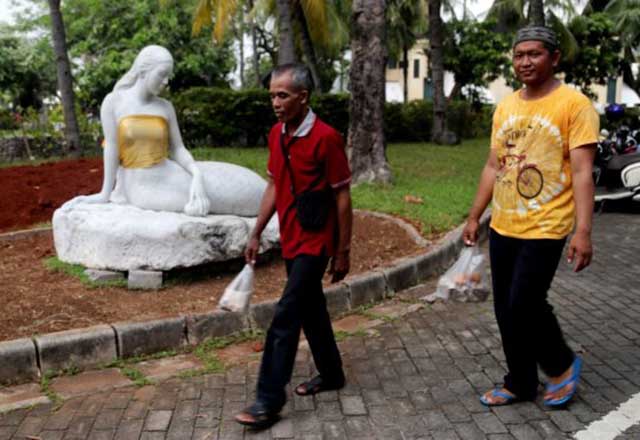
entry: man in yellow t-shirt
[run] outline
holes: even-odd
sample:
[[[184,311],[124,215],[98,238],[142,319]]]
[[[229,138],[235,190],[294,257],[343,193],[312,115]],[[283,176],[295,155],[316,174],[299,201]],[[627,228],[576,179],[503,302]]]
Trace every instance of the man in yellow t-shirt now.
[[[493,283],[494,305],[508,367],[503,386],[486,392],[479,400],[487,406],[505,405],[520,400],[534,400],[538,391],[538,364],[548,377],[544,398],[547,406],[562,406],[572,398],[576,390],[582,362],[565,343],[559,324],[547,299],[547,293],[562,255],[567,236],[574,231],[568,247],[567,258],[577,272],[588,266],[592,258],[591,229],[594,191],[592,179],[592,166],[599,129],[598,116],[588,98],[560,82],[553,74],[561,56],[553,30],[543,27],[526,27],[518,31],[513,48],[513,64],[515,72],[524,87],[502,100],[494,113],[490,154],[482,173],[478,189],[463,235],[466,245],[473,245],[477,239],[478,219],[492,199],[492,218],[490,226],[490,255]]]

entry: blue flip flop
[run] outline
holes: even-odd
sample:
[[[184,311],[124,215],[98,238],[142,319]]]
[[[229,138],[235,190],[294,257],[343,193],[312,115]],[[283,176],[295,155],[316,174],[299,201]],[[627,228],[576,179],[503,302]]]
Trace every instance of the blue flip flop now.
[[[519,399],[514,395],[508,394],[500,390],[503,388],[496,388],[491,391],[491,397],[500,397],[506,400],[498,403],[493,403],[486,399],[485,395],[481,395],[479,399],[482,404],[489,407],[496,406],[503,406],[508,405],[514,403]]]
[[[552,407],[562,406],[572,399],[575,394],[576,393],[582,366],[582,360],[580,357],[576,356],[572,365],[572,373],[570,377],[558,384],[553,384],[547,383],[545,390],[545,392],[555,392],[563,388],[568,385],[572,385],[571,390],[563,397],[559,399],[544,399],[544,405]]]

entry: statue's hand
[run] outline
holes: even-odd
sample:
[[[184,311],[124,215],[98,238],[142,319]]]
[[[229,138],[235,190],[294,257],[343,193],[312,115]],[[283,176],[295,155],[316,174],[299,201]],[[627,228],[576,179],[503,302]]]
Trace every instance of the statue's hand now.
[[[210,206],[210,202],[205,190],[203,181],[201,175],[198,174],[193,177],[190,189],[189,201],[185,206],[184,211],[187,215],[194,216],[204,216],[208,214]]]

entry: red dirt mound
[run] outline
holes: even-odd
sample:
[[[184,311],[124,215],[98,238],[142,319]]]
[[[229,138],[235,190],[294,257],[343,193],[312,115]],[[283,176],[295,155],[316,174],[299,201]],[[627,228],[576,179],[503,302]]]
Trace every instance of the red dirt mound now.
[[[2,193],[0,215],[0,232],[21,229],[37,223],[50,221],[54,211],[65,202],[77,195],[94,193],[100,191],[102,180],[102,159],[89,159],[69,160],[42,164],[35,166],[22,166],[0,169],[0,186]]]

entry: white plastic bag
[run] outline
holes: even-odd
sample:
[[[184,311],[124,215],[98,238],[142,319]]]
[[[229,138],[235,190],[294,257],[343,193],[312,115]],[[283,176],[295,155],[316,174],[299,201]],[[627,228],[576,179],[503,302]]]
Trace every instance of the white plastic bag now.
[[[220,309],[233,312],[245,312],[248,307],[251,297],[254,291],[254,270],[252,265],[246,264],[239,274],[238,274],[226,288],[220,300],[218,305]]]
[[[434,302],[439,299],[447,300],[450,299],[462,302],[473,301],[473,302],[486,300],[489,292],[486,276],[486,263],[485,258],[477,246],[463,248],[458,259],[440,278],[435,292],[422,298],[424,300],[428,302]]]

